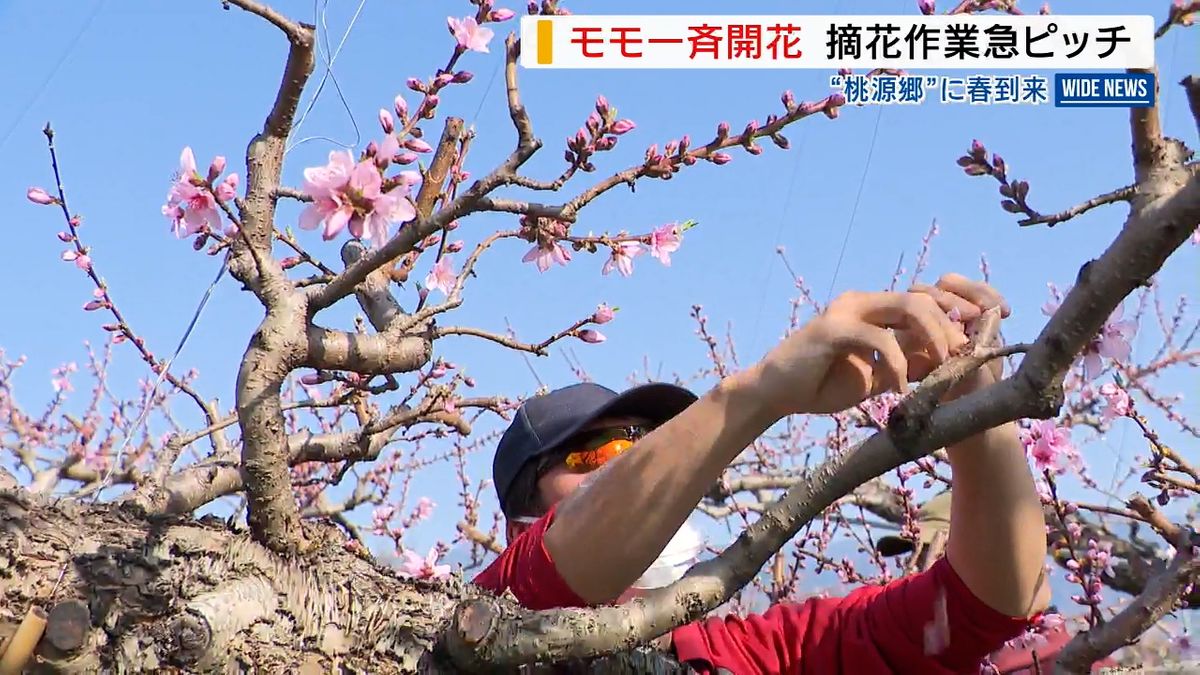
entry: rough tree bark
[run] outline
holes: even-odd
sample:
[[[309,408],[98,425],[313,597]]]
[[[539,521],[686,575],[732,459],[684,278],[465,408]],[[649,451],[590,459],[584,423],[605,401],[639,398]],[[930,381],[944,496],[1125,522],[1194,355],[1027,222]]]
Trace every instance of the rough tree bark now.
[[[225,520],[178,517],[147,517],[137,506],[85,505],[74,500],[40,497],[23,490],[3,488],[0,497],[0,642],[13,633],[29,606],[41,606],[50,614],[47,629],[27,673],[167,673],[171,672],[358,673],[460,673],[436,647],[451,626],[456,606],[481,596],[481,591],[457,577],[445,583],[407,580],[344,547],[345,535],[331,526],[311,526],[307,534],[314,547],[303,562],[286,560],[253,541],[249,532],[231,530]],[[566,663],[557,673],[688,673],[669,657],[646,650],[589,662]],[[534,616],[506,600],[499,600],[509,617]],[[65,559],[69,561],[60,583],[56,584]],[[544,672],[530,666],[521,672]]]

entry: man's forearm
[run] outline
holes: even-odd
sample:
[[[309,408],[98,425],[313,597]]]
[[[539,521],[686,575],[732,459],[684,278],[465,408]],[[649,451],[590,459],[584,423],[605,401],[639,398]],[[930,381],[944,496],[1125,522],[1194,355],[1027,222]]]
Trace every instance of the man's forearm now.
[[[950,536],[947,546],[947,557],[958,575],[979,599],[999,612],[1011,616],[1027,616],[1044,608],[1045,597],[1038,594],[1046,551],[1045,529],[1041,504],[1015,424],[1010,423],[984,432],[947,449],[953,473],[953,493]]]
[[[756,389],[757,370],[752,368],[729,377],[680,414],[641,440],[628,452],[606,465],[589,485],[563,500],[557,508],[555,519],[545,534],[545,545],[563,579],[582,599],[595,603],[611,602],[627,589],[654,560],[729,463],[776,421]]]

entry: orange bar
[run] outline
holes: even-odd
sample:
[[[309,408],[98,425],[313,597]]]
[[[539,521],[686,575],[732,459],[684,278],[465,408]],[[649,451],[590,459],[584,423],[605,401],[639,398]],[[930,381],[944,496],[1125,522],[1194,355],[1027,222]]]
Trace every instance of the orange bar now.
[[[539,20],[537,23],[537,63],[543,65],[552,63],[553,51],[553,40],[552,21],[548,20]]]

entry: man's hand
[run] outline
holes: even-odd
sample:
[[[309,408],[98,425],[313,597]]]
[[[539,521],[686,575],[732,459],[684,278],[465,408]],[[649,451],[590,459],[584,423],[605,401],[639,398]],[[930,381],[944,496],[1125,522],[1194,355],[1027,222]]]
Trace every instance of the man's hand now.
[[[956,316],[956,330],[964,333],[963,326],[969,328],[986,311],[994,307],[999,307],[1002,319],[1011,315],[1011,308],[1000,293],[986,283],[973,281],[961,275],[951,273],[941,277],[935,285],[915,284],[909,291],[932,297],[943,311],[952,316]],[[1003,378],[1003,361],[995,358],[985,366],[974,371],[952,387],[943,398],[944,403],[983,387],[988,386]],[[916,381],[925,377],[935,368],[932,357],[918,348],[919,339],[902,333],[899,338],[900,343],[910,355],[910,376]]]
[[[756,365],[758,384],[776,415],[840,412],[870,397],[891,389],[903,393],[916,372],[911,361],[918,355],[917,369],[927,372],[944,362],[953,351],[968,342],[961,328],[951,320],[932,293],[879,292],[875,293],[847,292],[834,300],[825,311],[788,337]],[[971,304],[977,317],[980,310]]]

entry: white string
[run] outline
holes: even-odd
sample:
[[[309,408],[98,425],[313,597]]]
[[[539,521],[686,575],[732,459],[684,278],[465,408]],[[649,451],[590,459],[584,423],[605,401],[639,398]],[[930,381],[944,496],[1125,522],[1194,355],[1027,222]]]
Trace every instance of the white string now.
[[[362,136],[352,111],[341,89],[333,70],[333,66],[341,52],[365,5],[366,0],[360,0],[355,12],[351,19],[336,48],[330,57],[327,20],[328,0],[323,0],[323,5],[319,11],[316,5],[322,0],[314,0],[314,12],[321,27],[320,34],[324,42],[324,51],[318,41],[317,50],[325,64],[324,72],[316,90],[298,119],[293,126],[289,135],[295,134],[303,124],[322,92],[327,81],[331,80],[355,131],[355,141],[350,145],[328,137],[318,135],[303,138],[291,144],[285,150],[285,156],[301,144],[315,140],[323,140],[346,149],[352,149],[360,143]]]
[[[116,469],[120,465],[126,450],[130,444],[134,435],[147,418],[152,407],[160,385],[166,378],[170,368],[183,349],[191,335],[213,292],[227,270],[232,251],[229,251],[225,256],[218,273],[206,290],[174,352],[168,360],[162,363],[160,372],[134,424],[130,427],[93,496],[92,502],[96,504],[103,489],[108,486]]]

